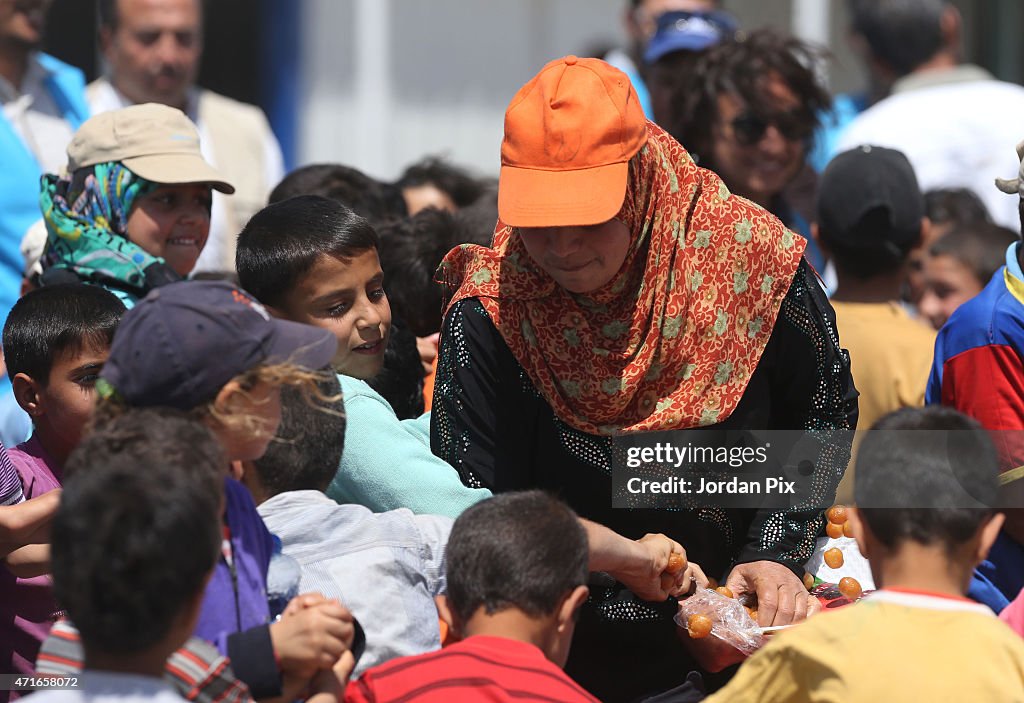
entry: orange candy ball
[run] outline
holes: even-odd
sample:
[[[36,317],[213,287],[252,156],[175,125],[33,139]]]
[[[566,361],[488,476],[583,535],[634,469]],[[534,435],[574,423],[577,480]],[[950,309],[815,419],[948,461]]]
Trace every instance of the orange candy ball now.
[[[672,553],[669,557],[666,572],[670,574],[674,574],[686,568],[687,565],[687,561],[683,555],[678,553]]]
[[[713,624],[710,618],[701,614],[694,614],[689,617],[687,624],[687,629],[690,637],[694,639],[698,639],[706,637],[711,633]]]
[[[826,515],[829,522],[841,526],[847,519],[847,510],[846,506],[839,504],[833,506],[827,511]]]
[[[835,523],[829,522],[826,527],[826,532],[829,537],[833,539],[837,539],[843,536],[843,527]]]
[[[813,589],[815,580],[813,575],[808,572],[805,572],[803,578],[803,583],[806,589],[809,591]]]
[[[843,596],[851,600],[856,600],[862,593],[862,588],[857,580],[851,577],[844,577],[839,581],[838,588]]]
[[[722,586],[715,589],[717,593],[731,599],[735,597],[731,589],[726,586]]]
[[[826,564],[833,569],[837,569],[843,566],[844,561],[843,552],[837,548],[832,548],[826,551],[825,551],[823,556]]]
[[[758,613],[756,609],[748,606],[744,606],[745,610],[749,617],[753,620],[755,624],[757,623]]]
[[[842,528],[843,536],[850,538],[854,537],[853,536],[851,524],[848,520],[843,524]]]

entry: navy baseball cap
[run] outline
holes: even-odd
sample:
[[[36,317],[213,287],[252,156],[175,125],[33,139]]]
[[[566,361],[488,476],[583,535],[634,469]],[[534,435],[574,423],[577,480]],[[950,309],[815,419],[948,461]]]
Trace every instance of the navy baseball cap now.
[[[241,289],[222,281],[181,281],[156,288],[125,314],[115,334],[109,357],[100,375],[101,383],[109,387],[100,390],[101,394],[113,392],[132,407],[165,406],[188,410],[212,400],[231,379],[260,364],[288,363],[314,370],[330,364],[338,343],[332,332],[317,327],[273,318],[262,305]]]
[[[646,46],[643,57],[645,63],[651,64],[668,54],[679,51],[702,51],[733,36],[738,29],[738,23],[732,15],[723,11],[702,12],[698,11],[670,11],[658,16],[656,30]]]

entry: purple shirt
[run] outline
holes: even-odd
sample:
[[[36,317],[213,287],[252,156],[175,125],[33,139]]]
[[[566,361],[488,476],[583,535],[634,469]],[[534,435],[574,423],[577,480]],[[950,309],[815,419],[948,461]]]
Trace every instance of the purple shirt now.
[[[10,459],[7,450],[4,445],[0,442],[0,506],[14,505],[23,501],[23,494],[21,481],[20,477]]]
[[[268,623],[270,615],[266,592],[266,575],[273,548],[272,538],[259,514],[247,489],[236,480],[226,477],[224,481],[227,523],[230,528],[233,566],[222,556],[218,561],[206,589],[194,635],[214,644],[222,654],[227,655],[227,636]]]
[[[26,579],[17,578],[4,567],[0,567],[0,672],[34,674],[34,664],[40,646],[60,612],[52,593],[51,577],[43,576]],[[23,491],[27,500],[61,487],[61,470],[34,437],[7,452],[21,480]],[[0,703],[18,697],[17,693],[0,690]]]

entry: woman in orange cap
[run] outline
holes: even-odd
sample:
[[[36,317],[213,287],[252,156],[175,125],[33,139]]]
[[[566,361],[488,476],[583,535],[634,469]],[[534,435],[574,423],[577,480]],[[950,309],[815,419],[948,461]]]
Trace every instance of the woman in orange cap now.
[[[839,347],[832,311],[803,255],[805,243],[764,210],[730,193],[715,174],[697,167],[677,141],[644,118],[627,76],[599,60],[568,57],[552,62],[518,92],[507,110],[499,192],[499,219],[491,249],[467,244],[449,254],[442,269],[452,291],[443,327],[432,419],[432,450],[455,466],[466,483],[499,491],[539,487],[555,491],[582,515],[631,537],[659,531],[679,539],[709,575],[726,577],[734,593],[757,595],[762,626],[802,620],[815,605],[799,579],[848,458],[849,443],[828,433],[855,427],[856,399],[846,354]],[[816,430],[822,458],[812,466],[807,497],[796,509],[693,505],[677,497],[670,511],[613,485],[612,467],[623,467],[624,441],[644,440],[640,433],[695,428]],[[615,584],[596,581],[580,622],[567,671],[601,700],[626,700],[680,683],[688,670],[672,621],[676,604],[640,602]],[[635,509],[613,509],[613,498]]]

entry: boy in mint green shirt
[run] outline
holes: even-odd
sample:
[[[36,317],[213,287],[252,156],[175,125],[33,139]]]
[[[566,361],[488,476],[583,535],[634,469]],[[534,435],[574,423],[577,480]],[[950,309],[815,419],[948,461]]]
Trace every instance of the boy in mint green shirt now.
[[[334,200],[317,196],[299,196],[270,206],[253,217],[238,237],[236,263],[240,284],[277,316],[331,330],[340,342],[332,364],[341,382],[348,422],[345,433],[345,453],[326,494],[341,503],[357,503],[379,512],[405,507],[415,512],[457,517],[467,507],[491,495],[487,489],[465,487],[454,468],[431,453],[429,445],[429,414],[412,420],[399,420],[389,403],[365,382],[380,372],[391,326],[391,314],[378,255],[378,238],[371,225]]]

